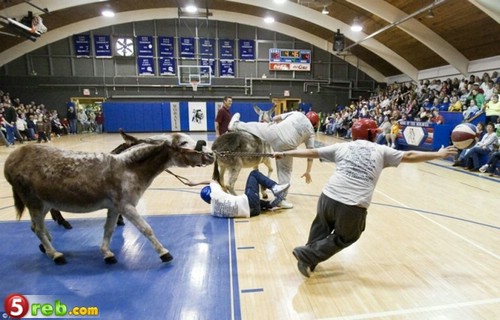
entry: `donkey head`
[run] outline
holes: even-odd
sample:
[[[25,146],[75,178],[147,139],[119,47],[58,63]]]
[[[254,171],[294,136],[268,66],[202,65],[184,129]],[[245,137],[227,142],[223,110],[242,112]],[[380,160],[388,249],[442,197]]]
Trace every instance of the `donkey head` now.
[[[196,141],[188,135],[183,133],[175,133],[170,135],[171,139],[170,142],[173,149],[178,151],[171,155],[175,165],[179,167],[196,166],[203,166],[212,164],[214,161],[214,156],[211,150],[207,146],[206,141],[202,140]],[[154,139],[157,137],[152,137],[149,139]]]
[[[182,167],[191,166],[199,166],[212,164],[214,161],[214,157],[212,151],[206,147],[207,145],[206,141],[202,140],[196,141],[186,134],[180,133],[175,133],[171,135],[158,135],[143,139],[139,139],[127,134],[120,129],[120,133],[125,142],[120,145],[111,152],[113,154],[119,154],[136,146],[139,147],[146,145],[157,145],[164,144],[173,150],[172,159],[174,165]]]
[[[261,109],[256,105],[253,106],[255,112],[258,114],[258,122],[265,122],[267,123],[272,122],[272,116],[275,110],[276,105],[272,107],[268,110],[263,110]]]

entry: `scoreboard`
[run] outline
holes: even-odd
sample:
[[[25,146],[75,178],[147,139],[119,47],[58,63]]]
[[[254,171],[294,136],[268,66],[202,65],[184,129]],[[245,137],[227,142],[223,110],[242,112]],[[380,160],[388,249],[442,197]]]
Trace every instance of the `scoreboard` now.
[[[311,50],[287,49],[281,49],[273,48],[269,50],[269,70],[274,71],[310,71],[311,67]]]

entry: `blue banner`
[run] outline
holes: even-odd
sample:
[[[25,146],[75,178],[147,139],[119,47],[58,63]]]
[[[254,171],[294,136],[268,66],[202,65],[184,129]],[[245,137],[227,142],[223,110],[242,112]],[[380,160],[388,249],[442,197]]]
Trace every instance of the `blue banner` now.
[[[195,40],[196,39],[192,38],[181,37],[180,40],[180,57],[183,58],[195,58]]]
[[[242,60],[255,60],[255,41],[253,40],[239,40],[239,59]]]
[[[159,56],[162,57],[174,57],[174,37],[167,37],[162,36],[158,37],[158,48]]]
[[[159,61],[159,65],[160,75],[175,75],[176,73],[176,62],[174,58],[166,57],[160,57],[158,61]]]
[[[220,77],[234,78],[235,76],[234,65],[235,67],[234,60],[220,60]]]
[[[153,37],[151,36],[137,36],[136,43],[137,41],[137,55],[140,57],[154,57],[153,41]]]
[[[210,71],[211,76],[214,77],[215,75],[215,60],[213,59],[201,59],[201,65],[206,67],[210,66],[211,70]]]
[[[108,35],[94,35],[94,42],[95,54],[96,58],[111,58],[112,56],[112,49],[111,45],[110,36]]]
[[[90,35],[73,35],[73,39],[74,49],[76,57],[89,57],[90,55]]]
[[[153,75],[155,74],[154,69],[154,59],[151,57],[138,57],[137,59],[138,71],[139,75]]]
[[[224,59],[233,60],[234,58],[234,40],[222,39],[220,40],[219,41],[219,45],[220,59]]]
[[[214,51],[215,45],[215,41],[214,39],[210,39],[200,38],[199,42],[200,48],[200,57],[203,59],[214,59],[215,57],[215,49]]]

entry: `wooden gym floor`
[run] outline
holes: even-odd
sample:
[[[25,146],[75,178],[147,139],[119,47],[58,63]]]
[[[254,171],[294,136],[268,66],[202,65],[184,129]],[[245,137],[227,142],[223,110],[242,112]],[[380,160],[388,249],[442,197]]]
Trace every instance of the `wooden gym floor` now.
[[[175,257],[173,263],[164,267],[149,243],[143,242],[129,223],[114,235],[112,244],[117,252],[118,264],[110,267],[104,264],[98,250],[102,235],[103,211],[82,215],[63,213],[75,228],[67,231],[46,218],[55,242],[68,257],[68,265],[57,266],[39,252],[35,235],[30,230],[26,212],[21,222],[16,222],[10,186],[1,175],[0,180],[0,238],[2,242],[0,284],[1,300],[13,291],[29,295],[73,294],[82,299],[74,302],[100,305],[101,318],[118,319],[308,319],[500,319],[500,179],[453,168],[449,161],[441,160],[418,164],[402,164],[397,168],[386,169],[381,177],[369,210],[366,229],[359,241],[320,265],[308,280],[298,272],[291,249],[305,243],[321,189],[334,170],[335,164],[315,161],[312,172],[313,183],[307,185],[300,177],[306,166],[305,160],[295,158],[293,178],[288,200],[296,205],[293,209],[276,211],[250,219],[224,220],[209,216],[210,207],[199,198],[200,187],[186,187],[167,173],[161,174],[144,195],[138,207]],[[122,141],[118,134],[83,134],[52,139],[51,146],[83,151],[108,152]],[[210,179],[213,166],[203,168],[171,168],[175,173],[196,181]],[[101,287],[103,283],[118,286],[120,301],[116,302]],[[318,134],[317,141],[326,145],[345,141]],[[249,169],[244,169],[237,183],[237,191],[242,192]],[[0,146],[0,168],[12,149]],[[187,290],[186,274],[197,284],[191,292]],[[213,140],[213,134],[194,134],[195,138]],[[23,280],[23,272],[29,272],[34,280],[28,283]],[[150,293],[139,307],[133,302]],[[160,278],[164,286],[143,286],[144,283],[157,284]],[[165,305],[161,312],[151,312]],[[134,136],[148,137],[153,133]]]

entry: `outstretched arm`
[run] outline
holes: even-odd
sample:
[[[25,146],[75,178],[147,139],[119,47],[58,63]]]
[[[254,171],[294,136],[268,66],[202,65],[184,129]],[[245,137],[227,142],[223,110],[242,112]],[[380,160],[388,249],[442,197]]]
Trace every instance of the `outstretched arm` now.
[[[446,147],[442,146],[439,150],[434,152],[416,151],[408,151],[404,152],[404,155],[401,162],[414,163],[419,162],[423,162],[436,159],[445,158],[451,156],[456,155],[458,151],[455,147],[451,146]]]
[[[299,150],[292,150],[279,152],[275,152],[274,155],[275,158],[280,159],[286,156],[292,156],[292,157],[316,159],[319,158],[319,154],[317,150],[318,149],[301,149]]]

